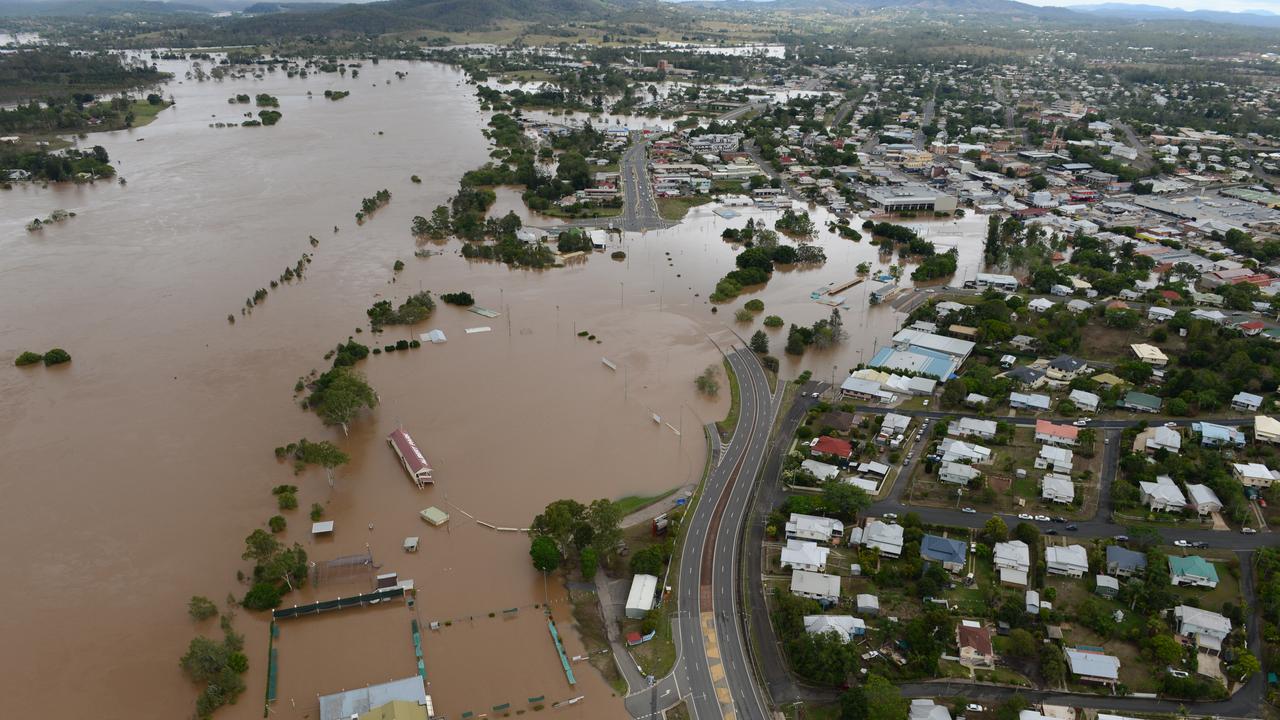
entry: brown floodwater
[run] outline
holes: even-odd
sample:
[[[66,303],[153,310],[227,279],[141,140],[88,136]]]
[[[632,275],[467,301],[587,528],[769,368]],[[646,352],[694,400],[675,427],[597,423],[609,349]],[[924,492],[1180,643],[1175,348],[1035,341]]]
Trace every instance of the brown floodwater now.
[[[285,539],[302,543],[314,561],[369,551],[382,569],[416,581],[418,604],[353,610],[281,623],[278,717],[317,717],[315,696],[414,673],[409,618],[422,621],[427,674],[437,711],[452,717],[544,695],[549,702],[584,694],[567,717],[624,717],[622,703],[591,668],[578,664],[576,688],[564,679],[538,605],[549,602],[571,656],[583,652],[559,582],[545,584],[529,563],[525,536],[488,530],[463,514],[495,525],[524,527],[549,500],[651,494],[697,479],[705,457],[699,425],[724,415],[728,397],[698,398],[691,379],[719,356],[709,337],[731,327],[745,337],[760,323],[735,325],[731,310],[752,296],[789,322],[810,323],[831,311],[809,300],[809,291],[881,258],[873,246],[821,235],[830,261],[822,268],[779,271],[767,287],[713,313],[704,298],[734,261],[720,230],[774,214],[751,210],[730,221],[697,207],[679,227],[616,240],[626,261],[599,254],[539,273],[462,259],[456,241],[429,246],[442,254],[415,259],[409,221],[448,199],[462,173],[485,162],[484,116],[457,70],[435,64],[382,62],[353,79],[323,76],[169,83],[178,104],[145,128],[91,136],[87,143],[105,145],[128,184],[15,188],[0,195],[0,357],[1,526],[11,581],[0,590],[0,677],[14,715],[39,711],[55,693],[65,714],[164,719],[187,713],[195,693],[175,662],[198,627],[184,612],[188,596],[241,596],[242,538],[276,512],[270,487],[297,483],[301,508],[289,513]],[[367,359],[361,366],[382,400],[345,435],[299,409],[291,388],[301,375],[326,368],[325,351],[366,325],[364,310],[379,298],[401,299],[418,290],[466,290],[502,316],[490,319],[447,305],[418,328],[388,328],[378,345],[440,328],[449,342]],[[891,335],[901,317],[889,307],[866,308],[864,284],[849,292],[848,343],[791,360],[780,353],[786,330],[769,331],[786,377],[811,368],[818,377],[853,366]],[[258,718],[266,681],[267,624],[260,614],[239,610],[235,622],[248,641],[247,692],[221,717]],[[301,438],[334,440],[352,456],[330,489],[323,472],[276,463],[271,448]],[[240,92],[278,95],[284,117],[277,127],[214,129],[208,124],[241,119],[225,98]],[[416,490],[383,439],[397,425],[411,432],[435,468],[436,485]],[[932,233],[957,233],[963,275],[977,266],[984,224],[973,218],[954,223],[924,223]],[[306,251],[315,256],[303,281],[282,285],[246,317],[239,308]],[[57,368],[11,366],[18,351],[66,347],[74,362]],[[303,588],[286,602],[350,595],[369,587],[367,578]],[[393,201],[359,227],[352,218],[362,197],[390,188]],[[331,539],[312,540],[306,508],[320,502],[337,527]],[[24,224],[59,207],[78,216],[34,234]],[[433,504],[453,514],[446,528],[427,527],[416,512]],[[329,88],[353,91],[339,103],[320,97]],[[422,538],[418,554],[402,552],[408,535]]]

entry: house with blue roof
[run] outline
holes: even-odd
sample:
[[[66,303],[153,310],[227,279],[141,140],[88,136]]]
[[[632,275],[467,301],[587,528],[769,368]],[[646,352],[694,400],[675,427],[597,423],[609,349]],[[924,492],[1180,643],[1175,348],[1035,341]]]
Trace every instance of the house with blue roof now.
[[[1245,435],[1236,428],[1207,422],[1194,422],[1191,430],[1201,436],[1201,445],[1209,447],[1220,447],[1224,446],[1243,447],[1246,441]]]
[[[920,555],[924,560],[938,562],[947,570],[954,573],[960,572],[965,568],[967,547],[963,541],[932,535],[923,535],[920,546]]]

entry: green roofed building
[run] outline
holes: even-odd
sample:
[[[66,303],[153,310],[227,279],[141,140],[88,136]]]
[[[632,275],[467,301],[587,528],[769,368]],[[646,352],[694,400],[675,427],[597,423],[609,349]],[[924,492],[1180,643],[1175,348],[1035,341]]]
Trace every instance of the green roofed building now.
[[[1152,395],[1135,391],[1129,391],[1119,403],[1119,407],[1133,411],[1141,412],[1156,413],[1160,411],[1162,404],[1162,399]]]
[[[1172,584],[1211,588],[1215,588],[1219,581],[1218,575],[1214,565],[1200,556],[1190,556],[1184,557],[1170,556],[1168,560]]]

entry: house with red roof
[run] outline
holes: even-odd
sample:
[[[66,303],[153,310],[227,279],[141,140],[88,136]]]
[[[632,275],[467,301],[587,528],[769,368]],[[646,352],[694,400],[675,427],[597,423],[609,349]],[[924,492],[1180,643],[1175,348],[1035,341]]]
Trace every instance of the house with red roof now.
[[[1038,442],[1062,446],[1074,446],[1077,442],[1079,428],[1073,425],[1061,425],[1045,420],[1037,420],[1035,428],[1035,438]]]
[[[431,467],[411,437],[400,427],[387,436],[388,442],[396,453],[400,460],[402,465],[420,489],[427,483],[434,483]]]
[[[1265,324],[1260,321],[1250,321],[1241,323],[1235,326],[1245,334],[1245,335],[1252,336],[1259,334],[1265,329]]]
[[[980,621],[964,620],[956,628],[957,640],[960,662],[964,666],[974,668],[989,668],[994,667],[995,658],[990,629],[982,626]]]
[[[813,441],[811,445],[811,453],[817,455],[825,455],[847,460],[852,456],[853,450],[852,444],[848,441],[828,436],[821,436]]]

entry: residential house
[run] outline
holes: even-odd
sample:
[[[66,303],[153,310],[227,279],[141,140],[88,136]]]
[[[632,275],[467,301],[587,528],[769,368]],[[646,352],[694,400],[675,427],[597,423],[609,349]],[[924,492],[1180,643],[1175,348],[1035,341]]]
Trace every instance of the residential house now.
[[[888,465],[875,461],[869,461],[860,464],[857,469],[859,473],[871,475],[879,479],[884,479],[890,469]]]
[[[1041,478],[1042,499],[1052,503],[1071,504],[1074,500],[1074,485],[1069,475],[1056,473],[1048,473]]]
[[[1154,367],[1165,367],[1168,362],[1168,358],[1159,348],[1149,344],[1140,343],[1130,345],[1131,350],[1137,359]]]
[[[1193,433],[1198,433],[1201,437],[1201,445],[1209,447],[1216,447],[1227,446],[1242,447],[1246,441],[1245,435],[1236,428],[1207,422],[1194,422],[1191,427]]]
[[[848,441],[824,435],[813,440],[810,447],[811,454],[844,460],[848,460],[852,455],[853,451],[852,444]]]
[[[1076,578],[1082,577],[1088,570],[1088,559],[1086,549],[1080,545],[1058,546],[1050,545],[1045,548],[1047,571],[1051,574],[1063,575]]]
[[[911,417],[895,413],[886,413],[882,419],[879,432],[879,439],[886,441],[891,438],[905,433],[910,424]]]
[[[1024,542],[1016,540],[996,543],[994,549],[994,566],[998,570],[1001,584],[1026,587],[1030,568],[1029,548]]]
[[[1093,376],[1093,380],[1098,383],[1101,388],[1106,390],[1128,384],[1125,380],[1111,373],[1101,373],[1101,374]]]
[[[1037,368],[1033,368],[1028,366],[1019,366],[1009,370],[1003,374],[1003,376],[1032,390],[1040,388],[1046,382],[1047,378],[1044,371]]]
[[[961,485],[966,485],[972,481],[980,477],[980,472],[971,466],[957,462],[951,462],[943,461],[939,469],[938,474],[939,480],[946,483]]]
[[[981,408],[990,402],[991,398],[977,393],[969,393],[963,401],[965,406],[973,408]]]
[[[995,437],[997,430],[997,425],[995,421],[966,417],[949,426],[949,433],[963,437],[973,436],[989,440]]]
[[[1174,318],[1177,312],[1169,308],[1160,306],[1151,306],[1148,310],[1147,319],[1154,322],[1165,322]]]
[[[1095,650],[1082,650],[1078,648],[1068,648],[1066,652],[1070,671],[1080,682],[1090,682],[1111,685],[1118,683],[1118,675],[1121,664],[1119,658]]]
[[[1078,299],[1074,299],[1067,302],[1067,307],[1070,312],[1074,314],[1077,314],[1089,312],[1092,308],[1092,304],[1084,300]]]
[[[818,481],[824,481],[836,478],[840,472],[840,468],[836,466],[814,460],[805,460],[801,462],[801,469],[806,471],[813,475]]]
[[[1254,423],[1254,436],[1256,442],[1280,443],[1280,422],[1268,416],[1262,415],[1256,415]]]
[[[1263,397],[1258,395],[1241,391],[1234,396],[1231,400],[1231,408],[1236,411],[1241,412],[1256,412],[1260,407],[1263,401]]]
[[[1194,319],[1205,320],[1218,325],[1224,325],[1228,317],[1219,310],[1205,310],[1197,308],[1190,312],[1190,316]]]
[[[862,619],[848,615],[806,615],[803,619],[806,632],[813,635],[825,633],[831,633],[837,637],[843,642],[851,642],[854,638],[864,635],[866,631],[866,625]]]
[[[1024,609],[1027,614],[1038,615],[1040,610],[1040,601],[1038,592],[1034,590],[1027,590],[1025,594]]]
[[[1141,502],[1153,511],[1181,512],[1187,506],[1187,501],[1182,491],[1178,486],[1169,476],[1162,475],[1157,477],[1157,481],[1153,483],[1144,481],[1139,483]]]
[[[1073,465],[1074,455],[1072,450],[1051,445],[1041,445],[1039,454],[1034,462],[1034,467],[1038,469],[1048,469],[1055,473],[1070,474]]]
[[[844,526],[842,522],[832,518],[820,517],[797,513],[792,513],[789,520],[786,524],[785,533],[788,539],[795,539],[826,543],[837,543],[843,538]]]
[[[1218,574],[1214,565],[1200,556],[1169,556],[1168,560],[1171,580],[1171,584],[1177,586],[1190,586],[1215,588],[1219,581]]]
[[[841,384],[841,392],[844,397],[872,402],[877,402],[885,404],[891,404],[897,401],[897,395],[891,392],[883,390],[881,384],[875,381],[859,378],[851,375]]]
[[[1119,594],[1119,583],[1117,579],[1111,576],[1103,574],[1098,574],[1095,578],[1095,593],[1103,598],[1113,599]]]
[[[903,527],[895,523],[887,523],[873,519],[866,523],[862,536],[862,544],[867,547],[876,549],[880,554],[895,558],[900,557],[903,547]]]
[[[826,604],[833,604],[839,601],[841,589],[841,582],[839,576],[800,570],[795,570],[792,575],[790,590],[796,596],[813,599]]]
[[[1179,637],[1185,643],[1206,651],[1213,655],[1220,654],[1223,642],[1232,631],[1232,624],[1229,619],[1217,613],[1199,608],[1181,605],[1172,609]]]
[[[932,699],[912,699],[910,705],[907,720],[952,720],[950,713],[945,706],[937,705]]]
[[[1034,312],[1043,313],[1053,308],[1057,304],[1050,300],[1043,298],[1038,298],[1028,302],[1028,308]]]
[[[1148,454],[1152,454],[1160,449],[1175,454],[1180,453],[1181,443],[1181,434],[1175,429],[1161,425],[1146,430],[1139,434],[1136,444],[1141,443],[1141,447],[1135,447],[1135,452],[1140,450]]]
[[[782,549],[780,563],[783,568],[788,568],[819,572],[824,571],[830,549],[820,546],[815,542],[791,538],[787,540],[786,546]]]
[[[1079,376],[1088,372],[1089,368],[1086,362],[1072,356],[1063,354],[1056,357],[1048,365],[1047,374],[1050,380],[1059,383],[1067,383]]]
[[[1030,352],[1034,350],[1038,341],[1034,336],[1022,335],[1020,334],[1013,337],[1009,342],[1012,347],[1025,352]]]
[[[1076,446],[1079,428],[1073,425],[1066,425],[1056,424],[1047,420],[1037,420],[1035,427],[1035,438],[1037,442],[1061,446]]]
[[[859,614],[875,616],[879,614],[880,606],[879,601],[877,596],[870,594],[857,594],[855,601],[856,610]]]
[[[995,655],[992,643],[991,630],[983,625],[978,621],[962,620],[956,629],[957,643],[961,665],[972,668],[993,668],[995,663]]]
[[[1271,486],[1277,477],[1277,473],[1260,463],[1233,463],[1232,468],[1233,476],[1245,486],[1266,488]]]
[[[954,573],[963,570],[966,562],[967,546],[964,541],[927,534],[922,537],[920,545],[920,554],[923,559],[940,563],[947,570]]]
[[[1144,554],[1129,550],[1118,545],[1107,545],[1106,554],[1107,574],[1127,578],[1144,573],[1148,562]]]
[[[1148,394],[1135,391],[1129,391],[1117,405],[1124,409],[1136,412],[1158,413],[1163,405],[1161,398]]]
[[[1190,499],[1189,506],[1201,516],[1221,511],[1223,506],[1222,502],[1216,494],[1209,486],[1202,484],[1189,484],[1185,486]]]
[[[1050,407],[1050,396],[1039,394],[1027,394],[1016,392],[1010,393],[1009,404],[1012,409],[1025,409],[1033,411],[1047,411]]]
[[[980,464],[990,462],[993,452],[987,447],[970,443],[957,439],[948,438],[942,441],[939,446],[938,454],[942,462],[961,462],[971,464]]]
[[[1101,398],[1095,393],[1076,389],[1078,390],[1072,390],[1068,397],[1071,402],[1084,412],[1093,413],[1097,412]]]

